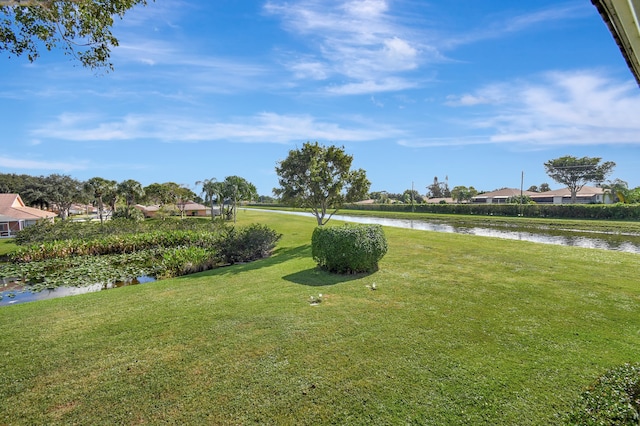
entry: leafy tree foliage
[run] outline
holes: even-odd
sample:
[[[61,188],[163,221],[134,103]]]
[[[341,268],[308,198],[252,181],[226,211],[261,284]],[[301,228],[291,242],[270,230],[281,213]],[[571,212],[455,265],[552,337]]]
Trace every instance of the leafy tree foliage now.
[[[180,212],[182,218],[184,218],[185,207],[187,203],[195,198],[196,194],[188,188],[182,185],[172,182],[168,182],[163,184],[166,189],[166,194],[168,195],[170,203],[176,206]]]
[[[464,186],[455,186],[451,191],[451,195],[453,199],[459,203],[462,202],[469,202],[474,196],[478,194],[478,191],[472,186],[468,187]]]
[[[243,178],[238,176],[228,176],[223,183],[221,195],[221,198],[226,201],[227,206],[224,212],[225,217],[229,220],[235,217],[237,209],[237,202],[250,201],[256,199],[258,196],[256,187],[254,185]]]
[[[521,205],[526,204],[533,204],[534,202],[529,196],[525,195],[515,195],[517,196],[512,196],[508,198],[507,197],[506,203],[509,204],[517,204]]]
[[[215,217],[214,212],[214,203],[219,200],[222,200],[221,194],[223,185],[222,182],[218,182],[215,177],[210,179],[206,179],[203,181],[197,181],[195,185],[202,185],[202,190],[201,195],[204,195],[204,200],[205,204],[209,204],[211,207],[211,218],[213,221]],[[220,212],[222,212],[222,201],[220,201]]]
[[[47,176],[37,176],[10,174],[0,174],[0,193],[14,193],[19,194],[27,206],[34,206],[42,209],[56,206],[60,213],[61,218],[66,218],[69,213],[69,209],[73,203],[84,201],[86,197],[82,182],[65,175],[54,174]]]
[[[153,183],[143,188],[145,195],[144,199],[147,204],[156,204],[160,206],[170,203],[171,199],[169,192],[167,187],[162,184],[158,183]]]
[[[615,162],[605,162],[600,164],[602,158],[596,157],[585,157],[579,158],[571,156],[565,156],[556,159],[550,160],[544,163],[545,170],[548,175],[557,182],[566,185],[571,193],[571,202],[575,203],[577,194],[588,182],[602,183],[611,172],[615,166]]]
[[[214,217],[213,211],[214,202],[217,202],[221,213],[229,220],[235,217],[237,209],[237,203],[245,201],[250,201],[258,199],[257,189],[254,185],[243,178],[238,176],[227,176],[224,181],[220,182],[213,178],[196,182],[196,185],[202,185],[202,193],[205,197],[206,202],[211,204],[212,210],[212,221]]]
[[[85,184],[85,188],[94,200],[98,211],[98,216],[102,224],[109,213],[113,213],[114,206],[108,214],[105,210],[105,201],[109,205],[115,206],[115,201],[117,198],[117,191],[116,193],[117,182],[113,180],[108,180],[101,177],[95,177],[88,180]]]
[[[259,195],[257,199],[257,202],[267,204],[271,204],[276,203],[277,200],[274,197],[265,195]]]
[[[373,199],[379,204],[394,204],[400,200],[404,200],[404,194],[399,194],[393,193],[386,191],[376,191],[369,194],[369,198]],[[409,201],[410,204],[410,198]]]
[[[281,197],[282,201],[290,205],[311,209],[319,226],[325,225],[345,202],[359,201],[365,198],[368,192],[370,184],[363,169],[351,170],[353,157],[345,153],[344,149],[333,146],[325,147],[316,143],[306,142],[301,149],[291,150],[287,158],[279,163],[276,169],[279,179],[280,188],[273,189],[274,194]]]
[[[132,206],[141,201],[144,197],[145,193],[141,183],[133,179],[127,179],[117,184],[116,191],[121,197],[125,199],[126,207],[124,217],[132,217]],[[134,214],[137,219],[138,215],[133,212],[133,216]]]
[[[27,204],[41,209],[45,209],[49,207],[49,200],[47,196],[47,185],[43,176],[39,176],[37,177],[32,177],[25,181],[20,193],[21,197],[26,197],[22,199]]]
[[[540,193],[545,192],[547,192],[551,190],[549,184],[547,183],[542,183],[539,187],[535,185],[530,186],[527,190],[527,191]]]
[[[427,191],[427,198],[447,198],[452,196],[448,184],[448,177],[446,177],[444,182],[439,181],[437,176],[435,176],[432,184],[426,187]]]
[[[406,189],[402,195],[402,199],[403,203],[408,204],[418,203],[419,204],[423,202],[424,202],[424,198],[415,190],[412,190]]]
[[[32,194],[30,188],[34,188],[38,186],[37,182],[41,181],[44,178],[21,174],[22,175],[14,174],[0,174],[0,193],[14,193],[19,194],[26,205],[30,206],[41,205],[42,201],[41,196],[41,192],[37,190],[37,195]]]
[[[47,197],[51,203],[57,206],[61,219],[66,219],[69,215],[69,211],[72,205],[82,199],[85,195],[83,183],[66,175],[53,174],[45,178]]]
[[[0,51],[6,51],[11,55],[20,56],[25,55],[31,63],[38,58],[43,48],[49,51],[55,48],[61,48],[65,53],[77,59],[84,66],[92,69],[101,68],[113,69],[113,65],[109,62],[111,49],[119,44],[118,39],[110,32],[116,16],[122,18],[128,10],[137,5],[147,5],[147,0],[46,0],[20,5],[4,5],[0,7]]]

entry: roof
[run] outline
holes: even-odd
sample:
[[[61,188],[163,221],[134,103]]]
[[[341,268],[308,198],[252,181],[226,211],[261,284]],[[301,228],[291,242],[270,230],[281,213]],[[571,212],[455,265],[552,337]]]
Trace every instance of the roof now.
[[[592,3],[597,9],[610,31],[622,54],[637,82],[640,86],[640,0],[592,0]]]
[[[194,201],[190,201],[186,203],[185,202],[184,209],[186,211],[194,211],[205,210],[209,208],[201,204],[193,202]]]
[[[445,197],[441,198],[428,198],[426,199],[426,203],[433,204],[438,204],[442,202],[443,201],[446,203],[454,203],[454,202],[453,198],[449,197],[443,198]]]
[[[533,193],[532,198],[541,197],[552,197],[556,196],[569,197],[571,196],[570,190],[565,187],[556,190],[537,193]],[[601,195],[605,192],[603,188],[587,186],[584,186],[581,190],[577,192],[577,197],[591,197],[597,195]]]
[[[44,211],[39,209],[26,206],[18,194],[0,194],[0,217],[3,217],[3,221],[34,220],[56,217],[55,213]]]
[[[192,201],[189,201],[184,204],[184,211],[194,211],[209,210],[210,208],[200,204]],[[148,212],[158,211],[163,207],[159,205],[154,205],[146,206],[139,204],[134,206],[139,209]]]
[[[521,189],[511,188],[505,188],[490,192],[479,194],[473,197],[474,199],[485,198],[504,198],[517,197],[521,195],[530,196],[536,194],[535,192],[527,191],[522,191]]]

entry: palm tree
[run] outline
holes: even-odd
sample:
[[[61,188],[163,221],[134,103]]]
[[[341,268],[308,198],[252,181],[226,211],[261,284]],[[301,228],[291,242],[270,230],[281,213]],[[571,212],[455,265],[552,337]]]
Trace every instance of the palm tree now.
[[[116,181],[109,180],[99,177],[95,177],[88,180],[85,185],[87,190],[95,200],[97,204],[99,217],[101,224],[104,222],[104,201],[109,199],[110,205],[114,205],[117,197],[116,192]]]
[[[228,176],[223,183],[223,190],[222,194],[223,198],[231,201],[230,206],[225,213],[228,219],[235,218],[237,210],[237,201],[249,201],[254,199],[258,196],[256,187],[245,179],[238,176]]]
[[[620,202],[625,203],[629,201],[627,200],[629,191],[628,184],[627,182],[620,179],[615,179],[614,181],[610,181],[606,184],[602,184],[601,187],[606,190],[609,190],[613,203],[616,199]]]
[[[213,221],[215,217],[214,210],[214,202],[217,201],[220,203],[220,211],[222,211],[222,199],[221,195],[223,188],[223,183],[218,181],[214,178],[209,179],[205,179],[204,181],[197,181],[195,185],[202,185],[202,190],[201,194],[204,195],[205,203],[211,204],[211,217]]]
[[[130,210],[133,205],[141,200],[145,196],[144,190],[140,182],[132,179],[129,179],[124,181],[117,184],[117,193],[121,195],[125,199],[126,205],[126,209],[127,217],[131,216],[130,215]]]

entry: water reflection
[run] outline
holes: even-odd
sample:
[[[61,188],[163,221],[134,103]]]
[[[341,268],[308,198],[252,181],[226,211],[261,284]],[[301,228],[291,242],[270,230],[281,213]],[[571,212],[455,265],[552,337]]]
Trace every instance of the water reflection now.
[[[104,284],[100,283],[86,286],[74,287],[58,287],[54,289],[47,289],[37,292],[32,292],[22,287],[18,287],[13,289],[0,292],[0,306],[16,304],[35,301],[62,297],[90,293],[120,287],[145,283],[155,281],[155,278],[148,276],[141,276],[127,281],[121,281]]]
[[[586,231],[582,232],[549,230],[532,231],[508,230],[501,228],[496,228],[469,226],[461,226],[431,222],[419,220],[383,218],[360,216],[333,215],[332,219],[355,223],[378,224],[385,226],[439,232],[464,234],[534,242],[539,243],[599,249],[636,253],[640,254],[640,236],[615,234],[595,233]],[[306,216],[310,216],[309,212],[276,211],[259,209],[263,212],[267,211]]]

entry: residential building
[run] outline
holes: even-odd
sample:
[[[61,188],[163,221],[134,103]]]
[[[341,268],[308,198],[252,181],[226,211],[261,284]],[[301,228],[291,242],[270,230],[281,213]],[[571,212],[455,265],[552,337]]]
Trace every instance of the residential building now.
[[[538,192],[524,191],[514,188],[505,188],[500,190],[479,194],[472,199],[472,203],[499,204],[505,204],[509,198],[515,197],[519,197],[521,194],[528,197],[537,204],[571,204],[571,194],[568,188],[564,188],[545,192]],[[588,186],[584,186],[577,194],[575,204],[593,204],[602,203],[609,204],[612,202],[611,197],[606,196],[606,191],[601,188]]]
[[[495,191],[479,194],[473,197],[471,201],[473,203],[496,204],[505,204],[509,199],[514,197],[518,197],[522,195],[527,196],[531,196],[536,193],[528,191],[521,191],[520,189],[512,188],[503,188]]]
[[[576,204],[592,204],[603,203],[608,204],[612,203],[612,198],[607,196],[604,188],[585,186],[576,194]],[[571,204],[571,194],[568,188],[564,188],[551,191],[530,194],[531,200],[539,204]]]
[[[13,237],[17,232],[28,226],[32,225],[41,220],[48,220],[52,222],[56,216],[56,213],[41,210],[36,208],[29,207],[25,205],[19,194],[0,194],[0,238]]]
[[[188,201],[184,206],[184,212],[185,216],[198,217],[209,217],[211,214],[211,207],[207,207],[201,204],[192,201]],[[151,218],[155,216],[162,207],[163,206],[157,205],[146,206],[138,204],[134,206],[144,214],[145,218]],[[220,215],[220,211],[219,207],[214,207],[213,211],[214,215],[218,216]],[[179,209],[175,207],[177,214],[179,214]]]

